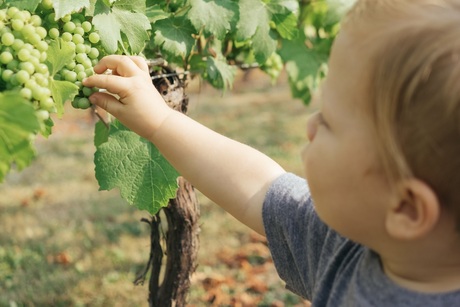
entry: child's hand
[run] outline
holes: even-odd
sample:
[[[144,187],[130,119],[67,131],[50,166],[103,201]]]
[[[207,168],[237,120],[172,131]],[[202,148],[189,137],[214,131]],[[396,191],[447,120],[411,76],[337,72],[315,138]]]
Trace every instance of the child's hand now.
[[[94,87],[105,89],[109,92],[118,96],[118,100],[115,96],[102,92],[96,92],[89,97],[90,101],[96,105],[106,110],[118,119],[126,126],[141,136],[147,138],[151,136],[162,123],[171,111],[153,85],[149,73],[148,67],[144,59],[140,57],[132,57],[115,55],[111,55],[103,58],[94,68],[96,74],[84,80],[83,85],[89,87]],[[102,74],[108,70],[112,70],[112,74]]]

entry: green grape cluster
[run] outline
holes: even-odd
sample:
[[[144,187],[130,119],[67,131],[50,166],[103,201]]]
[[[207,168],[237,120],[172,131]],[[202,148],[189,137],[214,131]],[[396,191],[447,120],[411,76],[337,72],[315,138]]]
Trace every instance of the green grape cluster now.
[[[283,62],[279,54],[275,52],[271,54],[271,55],[261,67],[262,70],[268,74],[273,82],[277,80],[283,68]]]
[[[77,14],[67,15],[57,20],[55,18],[55,13],[51,12],[46,17],[49,28],[48,35],[49,39],[61,39],[70,45],[74,51],[73,55],[69,61],[54,77],[55,79],[69,81],[79,86],[79,93],[72,102],[73,108],[85,109],[91,106],[88,98],[96,89],[84,87],[81,82],[85,78],[91,76],[94,72],[93,67],[98,62],[102,55],[100,52],[100,37],[90,22],[88,22],[83,14]]]
[[[22,97],[32,102],[36,109],[37,117],[43,121],[49,119],[49,112],[55,112],[55,106],[49,87],[49,72],[48,67],[45,63],[47,56],[48,43],[45,38],[47,37],[47,31],[42,25],[42,19],[37,15],[31,14],[30,12],[13,7],[0,10],[0,91],[7,90],[18,91]]]

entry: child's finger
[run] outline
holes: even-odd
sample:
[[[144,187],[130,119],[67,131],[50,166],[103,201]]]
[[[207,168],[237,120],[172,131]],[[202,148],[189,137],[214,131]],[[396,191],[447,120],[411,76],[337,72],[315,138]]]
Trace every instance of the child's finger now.
[[[149,68],[147,64],[145,59],[139,56],[131,56],[130,58],[132,59],[139,68],[146,72],[149,72]]]
[[[95,87],[105,89],[110,92],[119,95],[128,85],[126,78],[120,76],[112,75],[108,75],[103,74],[99,75],[93,75],[83,80],[82,84],[87,87]]]
[[[93,68],[96,73],[100,74],[104,72],[108,69],[112,70],[114,75],[119,75],[125,77],[132,76],[138,74],[139,70],[139,66],[128,56],[116,55],[108,55],[110,56],[103,57]]]
[[[89,98],[90,102],[100,107],[105,110],[109,113],[116,117],[121,113],[121,110],[123,106],[119,101],[119,100],[112,95],[111,95],[107,93],[99,92],[94,92]]]

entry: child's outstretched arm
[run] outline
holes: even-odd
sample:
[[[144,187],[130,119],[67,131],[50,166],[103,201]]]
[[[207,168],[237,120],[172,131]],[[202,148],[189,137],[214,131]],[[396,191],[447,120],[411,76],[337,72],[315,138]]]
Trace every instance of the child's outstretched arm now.
[[[90,98],[92,102],[115,116],[125,125],[138,134],[154,143],[175,168],[199,190],[239,220],[258,232],[264,234],[262,218],[262,203],[270,183],[284,172],[278,164],[265,155],[250,147],[227,138],[207,128],[188,117],[168,107],[153,85],[144,59],[137,57],[118,56],[114,55],[103,58],[94,68],[96,74],[83,81],[84,86],[102,88],[111,93],[118,95],[118,99],[111,95],[101,92],[94,93]],[[112,70],[112,75],[102,74],[108,69]]]

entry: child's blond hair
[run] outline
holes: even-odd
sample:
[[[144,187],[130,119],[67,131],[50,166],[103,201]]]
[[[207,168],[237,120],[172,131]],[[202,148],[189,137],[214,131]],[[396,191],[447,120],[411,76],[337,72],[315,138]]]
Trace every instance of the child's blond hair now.
[[[454,214],[460,226],[460,1],[448,0],[363,0],[357,2],[344,21],[342,30],[349,33],[355,41],[357,48],[365,48],[369,58],[362,59],[369,62],[369,79],[364,82],[363,86],[367,93],[366,97],[375,126],[376,136],[383,166],[390,180],[397,183],[399,179],[415,177],[424,181],[435,191],[440,202]]]

